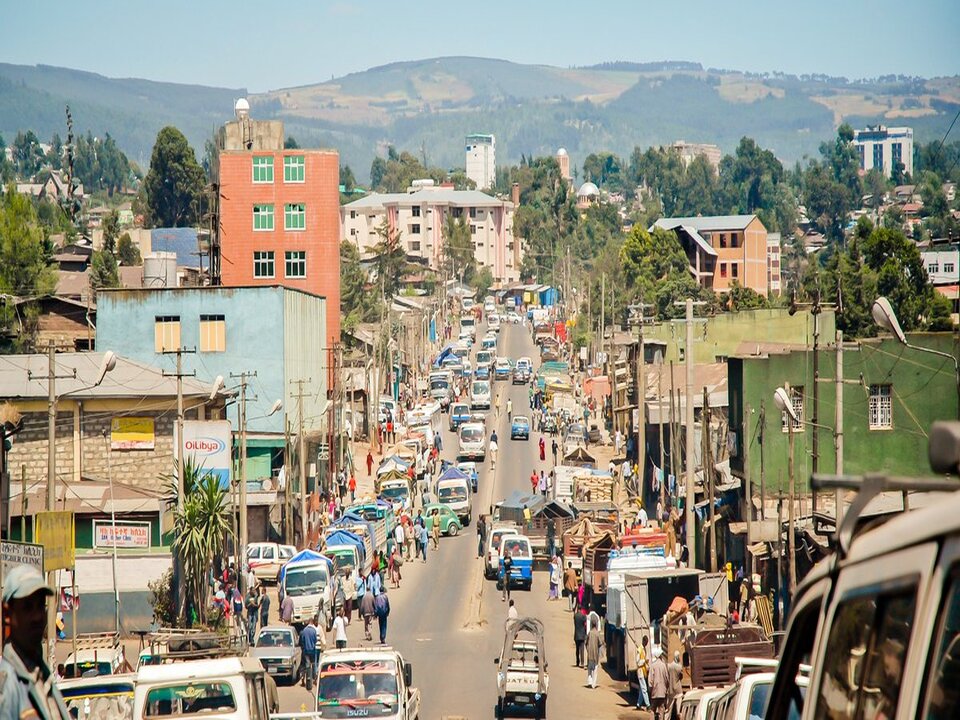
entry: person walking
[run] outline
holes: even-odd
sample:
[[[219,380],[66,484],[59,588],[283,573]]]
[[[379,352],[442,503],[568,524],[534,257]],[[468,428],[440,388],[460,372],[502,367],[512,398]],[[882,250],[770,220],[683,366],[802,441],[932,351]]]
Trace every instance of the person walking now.
[[[379,640],[381,645],[386,644],[386,638],[388,621],[388,617],[390,613],[390,606],[386,587],[384,587],[381,592],[374,601],[374,608],[378,623],[379,633]]]
[[[585,643],[587,666],[587,682],[588,686],[594,689],[597,687],[597,672],[600,661],[600,657],[603,647],[603,639],[599,631],[599,622],[590,623]]]
[[[653,661],[650,667],[648,680],[651,705],[655,720],[666,720],[667,697],[669,682],[669,672],[660,647],[656,645],[653,649]]]
[[[257,627],[259,602],[256,590],[251,586],[246,595],[245,604],[247,624],[247,637],[248,645],[252,646],[255,641]]]
[[[507,406],[508,422],[512,422],[512,410],[513,406],[511,397],[510,399],[509,397],[507,401]]]
[[[363,599],[366,594],[366,579],[361,570],[359,570],[356,574],[354,594],[355,600],[355,605],[357,609],[357,614],[358,620],[362,618],[361,606]]]
[[[68,720],[72,717],[44,659],[43,639],[46,626],[47,602],[55,594],[35,567],[17,564],[4,578],[2,593],[4,619],[9,628],[9,639],[5,644],[0,662],[0,719],[9,720],[33,718],[39,720]]]
[[[405,530],[403,522],[398,522],[394,530],[395,549],[401,554],[404,552],[405,546]]]
[[[536,470],[533,470],[530,477],[531,490],[531,494],[536,494],[538,489],[539,479]]]
[[[544,470],[541,469],[538,479],[538,489],[540,494],[545,497],[547,493],[547,481],[546,476]]]
[[[359,611],[364,623],[364,636],[367,641],[372,640],[370,629],[370,625],[375,615],[375,597],[372,591],[364,592],[364,594],[360,601]]]
[[[509,602],[508,612],[507,615],[506,626],[509,627],[512,622],[518,619],[518,611],[516,607],[513,598]]]
[[[674,706],[682,693],[682,689],[683,667],[681,661],[681,656],[679,651],[675,651],[672,662],[667,665],[669,679],[667,697],[666,717],[672,717]]]
[[[281,621],[287,624],[291,624],[294,610],[294,603],[292,597],[289,595],[285,595],[280,605],[280,615]]]
[[[312,690],[313,684],[316,674],[319,646],[324,640],[323,635],[317,632],[317,619],[314,615],[301,632],[299,641],[302,652],[302,673],[305,687],[308,691]]]
[[[584,663],[584,648],[587,636],[587,624],[585,611],[579,610],[574,614],[573,620],[574,624],[574,638],[576,658],[576,667],[583,667]]]
[[[568,600],[568,610],[572,611],[576,608],[577,598],[577,576],[576,572],[572,567],[572,562],[568,562],[568,566],[564,572],[564,593]]]
[[[427,552],[429,541],[429,534],[426,527],[426,524],[422,524],[418,529],[421,548],[423,556],[423,562],[427,563]],[[436,523],[436,517],[434,521]]]
[[[637,647],[636,654],[636,660],[638,684],[637,709],[650,709],[650,700],[647,688],[647,680],[648,666],[647,651],[648,639],[647,635],[642,635],[641,644]]]
[[[336,649],[344,649],[347,645],[347,640],[346,627],[348,623],[345,612],[345,608],[342,607],[333,622],[333,629]]]
[[[507,601],[510,597],[510,580],[513,561],[511,556],[509,550],[506,550],[501,561],[502,569],[501,585],[502,587],[502,601]]]
[[[349,478],[348,487],[350,495],[350,501],[352,505],[355,501],[357,484],[354,472],[352,470]]]
[[[561,580],[561,568],[559,560],[555,555],[550,562],[549,577],[549,584],[548,601],[554,601],[559,599],[559,588]]]
[[[558,461],[558,451],[559,447],[555,437],[554,438],[551,443],[551,447],[554,465],[556,466]]]
[[[483,556],[483,547],[486,534],[486,523],[485,516],[481,514],[476,524],[477,538],[478,542],[477,549],[477,557],[480,558]]]
[[[260,627],[263,628],[269,625],[270,598],[265,588],[262,584],[260,587],[260,594],[258,600],[258,604]]]
[[[439,542],[441,526],[441,520],[439,515],[439,511],[435,509],[433,512],[433,520],[431,530],[431,538],[434,551],[439,549]]]
[[[545,440],[543,436],[541,436],[538,443],[540,460],[541,462],[545,461]]]
[[[368,450],[366,458],[366,467],[367,465],[368,478],[372,476],[372,469],[374,460],[373,458],[372,451]]]

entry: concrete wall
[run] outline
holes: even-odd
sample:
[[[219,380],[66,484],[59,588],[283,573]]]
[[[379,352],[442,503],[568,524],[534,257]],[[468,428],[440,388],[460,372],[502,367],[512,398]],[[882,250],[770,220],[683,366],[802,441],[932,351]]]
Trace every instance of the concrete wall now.
[[[930,475],[927,453],[927,433],[933,421],[956,418],[958,400],[952,361],[910,349],[886,339],[865,341],[845,348],[843,361],[846,383],[843,396],[844,472],[850,474],[878,472],[907,476]],[[788,433],[782,429],[781,414],[773,403],[773,391],[786,382],[795,387],[803,387],[805,420],[812,420],[813,373],[811,352],[795,352],[756,358],[730,358],[729,363],[729,406],[731,431],[736,432],[737,452],[730,462],[735,472],[744,472],[743,443],[749,438],[749,472],[753,483],[759,483],[761,465],[758,426],[762,404],[764,412],[763,451],[767,492],[788,488]],[[832,348],[820,354],[820,377],[827,381],[819,384],[819,424],[827,427],[818,430],[806,425],[794,437],[797,488],[808,489],[812,465],[812,432],[819,432],[819,472],[835,473],[836,461],[833,435],[836,397],[835,390],[835,352]],[[891,384],[892,388],[893,429],[870,430],[868,422],[870,384]],[[946,352],[957,351],[950,333],[910,335],[910,342]]]
[[[799,311],[791,317],[786,309],[768,309],[729,313],[720,313],[695,326],[695,363],[715,363],[718,357],[732,357],[743,342],[761,343],[813,344],[813,319],[809,312]],[[680,361],[680,348],[685,344],[685,327],[682,323],[660,323],[645,329],[645,337],[666,343],[665,361]],[[835,334],[835,317],[833,312],[823,312],[820,316],[820,340],[823,345],[832,344]]]

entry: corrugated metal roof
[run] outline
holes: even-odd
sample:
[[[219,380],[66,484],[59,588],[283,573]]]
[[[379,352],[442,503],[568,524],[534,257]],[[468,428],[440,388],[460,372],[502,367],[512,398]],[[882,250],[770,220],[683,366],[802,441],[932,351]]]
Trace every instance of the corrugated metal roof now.
[[[458,207],[489,207],[512,206],[511,202],[498,199],[479,191],[473,190],[455,190],[435,187],[422,189],[409,193],[374,193],[343,206],[352,210],[371,209],[378,209],[390,205],[406,206],[421,205],[448,205]]]
[[[199,250],[196,230],[192,228],[157,228],[151,230],[151,252],[174,252],[177,257],[177,266],[200,268],[202,257],[198,254]]]
[[[697,217],[663,218],[657,220],[654,226],[666,229],[673,229],[680,225],[691,227],[698,231],[743,230],[756,216],[755,214],[745,215],[708,216]]]
[[[69,394],[74,398],[176,397],[176,377],[164,375],[161,369],[118,356],[115,368],[107,373],[99,387],[90,387],[95,384],[104,352],[82,352],[78,353],[57,353],[56,358],[57,381],[56,389],[59,396]],[[48,358],[45,354],[7,355],[0,364],[0,398],[21,399],[47,399]],[[186,397],[208,396],[212,386],[188,377],[183,379],[183,392]],[[75,373],[76,377],[59,377]]]

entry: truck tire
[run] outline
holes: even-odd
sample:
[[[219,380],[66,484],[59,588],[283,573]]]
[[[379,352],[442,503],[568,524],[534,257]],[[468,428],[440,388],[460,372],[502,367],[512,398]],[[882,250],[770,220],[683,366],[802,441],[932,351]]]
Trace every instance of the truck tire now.
[[[501,701],[498,701],[495,707],[495,716],[498,720],[502,720],[504,717],[503,707]]]

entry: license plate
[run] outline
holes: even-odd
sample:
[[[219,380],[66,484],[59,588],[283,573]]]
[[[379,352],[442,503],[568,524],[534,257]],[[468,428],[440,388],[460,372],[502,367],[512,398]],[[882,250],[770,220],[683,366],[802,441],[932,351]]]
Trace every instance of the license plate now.
[[[529,696],[521,695],[517,695],[514,699],[516,703],[528,703],[531,701],[530,700]]]
[[[279,672],[279,668],[274,666],[270,666],[269,668],[268,666],[268,673],[271,674],[276,674]]]

